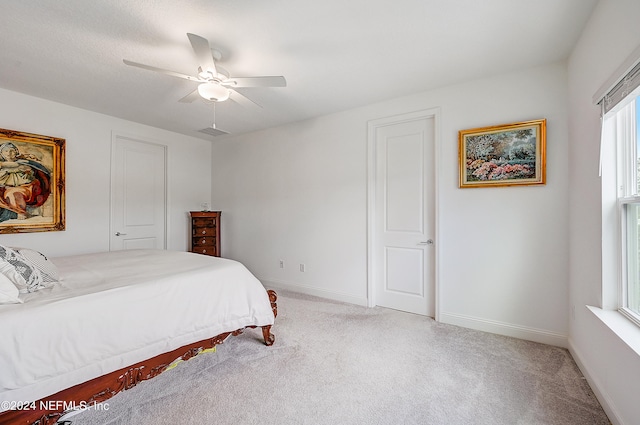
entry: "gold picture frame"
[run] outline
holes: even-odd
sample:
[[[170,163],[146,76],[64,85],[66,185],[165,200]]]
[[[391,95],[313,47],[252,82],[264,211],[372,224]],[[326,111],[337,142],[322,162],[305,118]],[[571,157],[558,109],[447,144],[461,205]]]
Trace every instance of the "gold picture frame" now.
[[[459,188],[492,187],[524,185],[546,185],[546,119],[535,120],[459,131],[459,169],[460,177]]]
[[[0,234],[55,231],[65,231],[65,139],[4,129],[0,129]]]

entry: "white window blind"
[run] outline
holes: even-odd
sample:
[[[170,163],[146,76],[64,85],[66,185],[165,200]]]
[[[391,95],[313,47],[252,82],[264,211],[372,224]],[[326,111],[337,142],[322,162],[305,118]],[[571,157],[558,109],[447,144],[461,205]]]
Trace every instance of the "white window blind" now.
[[[601,102],[604,102],[604,112],[606,113],[612,109],[621,101],[634,91],[636,88],[640,87],[640,63],[638,63],[628,74],[605,95]]]
[[[601,107],[601,117],[602,123],[601,127],[602,131],[600,145],[600,156],[599,171],[598,175],[602,177],[602,160],[604,137],[604,123],[605,115],[615,107],[630,94],[640,86],[640,45],[634,51],[607,81],[596,93],[593,98],[594,103]]]
[[[603,111],[603,115],[612,109],[627,96],[640,86],[640,45],[635,50],[605,84],[598,91],[594,97],[594,103],[601,105]]]

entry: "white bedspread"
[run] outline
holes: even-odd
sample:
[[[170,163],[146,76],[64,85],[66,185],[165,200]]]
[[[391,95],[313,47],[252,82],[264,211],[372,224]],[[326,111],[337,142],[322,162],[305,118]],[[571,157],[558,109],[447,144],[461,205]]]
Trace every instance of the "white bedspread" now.
[[[260,282],[240,263],[230,260],[183,252],[152,250],[134,250],[92,254],[51,259],[60,270],[61,282],[50,288],[23,295],[24,304],[0,305],[0,401],[34,401],[61,390],[187,344],[252,325],[261,326],[273,324],[274,319],[267,293]]]

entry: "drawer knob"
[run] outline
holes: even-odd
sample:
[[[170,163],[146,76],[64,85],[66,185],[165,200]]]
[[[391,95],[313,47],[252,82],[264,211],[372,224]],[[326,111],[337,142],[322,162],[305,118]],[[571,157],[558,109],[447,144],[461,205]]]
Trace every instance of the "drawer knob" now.
[[[201,232],[203,235],[206,234],[206,230],[202,230],[202,232]]]

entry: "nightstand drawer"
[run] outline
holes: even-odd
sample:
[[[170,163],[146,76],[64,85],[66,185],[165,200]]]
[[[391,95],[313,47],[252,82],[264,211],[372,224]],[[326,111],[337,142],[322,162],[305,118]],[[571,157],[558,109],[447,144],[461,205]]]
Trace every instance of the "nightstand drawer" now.
[[[192,223],[193,227],[202,227],[215,228],[216,226],[216,218],[214,217],[195,217],[192,219]]]
[[[216,228],[206,227],[194,227],[192,230],[192,236],[195,238],[203,236],[215,236],[216,232]]]
[[[216,241],[216,237],[203,237],[197,236],[199,237],[194,237],[193,242],[192,241],[193,246],[200,246],[209,245],[214,246]]]
[[[208,246],[194,246],[192,250],[192,252],[200,254],[210,255],[213,256],[218,256],[215,247],[210,245]]]

